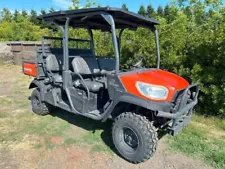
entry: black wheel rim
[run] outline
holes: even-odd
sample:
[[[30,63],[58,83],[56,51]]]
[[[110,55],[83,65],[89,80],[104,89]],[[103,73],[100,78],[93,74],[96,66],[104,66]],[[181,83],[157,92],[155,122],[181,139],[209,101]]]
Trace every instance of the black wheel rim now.
[[[139,146],[139,140],[137,135],[135,131],[129,127],[123,127],[121,131],[120,138],[122,139],[120,139],[124,150],[128,153],[134,154],[138,148]]]
[[[41,105],[39,98],[36,96],[32,99],[32,104],[34,109],[40,109]]]

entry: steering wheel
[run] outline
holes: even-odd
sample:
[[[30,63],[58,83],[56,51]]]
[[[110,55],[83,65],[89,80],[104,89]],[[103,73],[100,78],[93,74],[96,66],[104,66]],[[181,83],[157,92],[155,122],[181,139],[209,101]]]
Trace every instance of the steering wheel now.
[[[136,64],[131,63],[131,67],[134,69],[138,68],[142,68],[143,59],[145,59],[143,57],[139,56],[137,57],[132,61]]]

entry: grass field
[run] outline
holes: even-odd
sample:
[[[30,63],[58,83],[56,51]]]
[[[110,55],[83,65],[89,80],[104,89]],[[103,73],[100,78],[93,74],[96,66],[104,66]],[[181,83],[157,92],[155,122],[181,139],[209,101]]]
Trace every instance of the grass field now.
[[[111,124],[107,123],[103,124],[80,116],[73,115],[67,112],[60,110],[55,110],[53,114],[42,117],[36,115],[31,112],[29,97],[31,92],[28,88],[28,86],[32,78],[22,75],[16,66],[0,64],[0,72],[7,70],[11,70],[6,74],[0,74],[0,125],[0,144],[6,147],[12,147],[14,148],[29,145],[38,150],[50,150],[57,147],[68,147],[76,145],[90,148],[90,153],[103,152],[109,155],[115,154],[111,138]],[[216,168],[225,168],[225,120],[214,118],[207,118],[195,115],[191,124],[186,128],[177,136],[173,138],[166,136],[166,140],[173,151],[181,151],[188,155],[198,159],[203,159],[208,164]],[[28,142],[30,144],[24,144]]]
[[[197,158],[201,158],[208,164],[216,168],[225,168],[225,120],[223,120],[216,118],[207,118],[203,116],[199,116],[195,115],[191,124],[180,133],[176,137],[168,139],[171,146],[176,150],[181,151],[189,155],[190,156]]]
[[[49,141],[53,137],[60,138],[62,142],[59,146],[74,144],[82,144],[90,146],[93,148],[93,151],[106,151],[111,152],[111,149],[102,142],[102,137],[106,140],[106,144],[108,138],[104,136],[103,129],[105,130],[109,125],[96,122],[90,119],[79,116],[74,115],[64,111],[55,109],[51,115],[41,117],[36,115],[32,113],[30,105],[29,97],[32,90],[27,89],[32,78],[22,75],[21,72],[16,72],[18,68],[16,70],[13,66],[1,64],[0,67],[2,68],[4,67],[11,70],[15,69],[16,71],[12,73],[14,78],[10,78],[10,73],[8,77],[1,77],[2,81],[1,80],[0,111],[0,142],[7,144],[14,142],[21,142],[28,135],[37,138],[42,138],[33,145],[37,148],[45,147],[50,149],[58,145],[53,143]],[[84,128],[87,132],[80,131],[79,128]]]

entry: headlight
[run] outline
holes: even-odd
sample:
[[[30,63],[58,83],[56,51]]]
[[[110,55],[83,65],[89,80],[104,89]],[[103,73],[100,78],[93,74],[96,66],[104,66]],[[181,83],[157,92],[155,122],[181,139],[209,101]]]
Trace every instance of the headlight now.
[[[144,96],[154,100],[165,100],[167,98],[168,94],[168,89],[163,86],[155,85],[153,85],[141,82],[136,82],[136,87],[140,93]]]

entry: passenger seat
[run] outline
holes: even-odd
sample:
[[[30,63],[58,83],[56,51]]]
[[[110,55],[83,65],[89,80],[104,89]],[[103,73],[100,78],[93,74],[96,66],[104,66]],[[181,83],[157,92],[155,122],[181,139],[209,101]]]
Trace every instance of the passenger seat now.
[[[79,74],[83,77],[97,73],[100,73],[100,70],[98,66],[97,62],[95,58],[87,57],[89,58],[84,58],[79,56],[75,56],[75,57],[72,62],[72,66],[75,73]],[[83,84],[84,82],[84,86],[80,86],[82,87],[86,87],[85,86],[89,89],[90,92],[97,92],[102,88],[104,87],[103,83],[98,82],[92,79],[93,78],[87,78],[89,79],[84,79]]]

